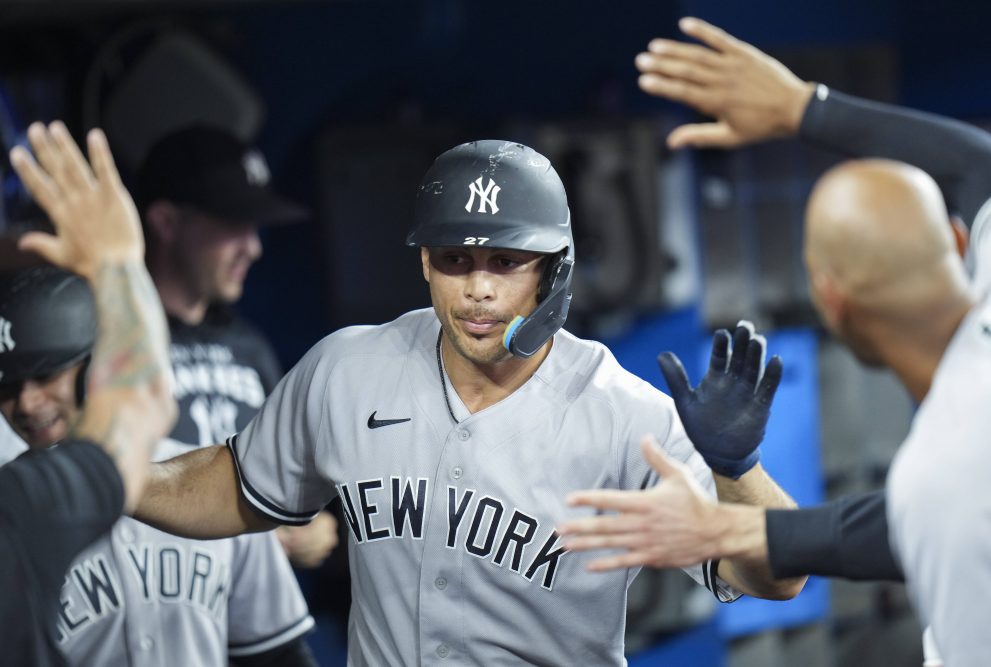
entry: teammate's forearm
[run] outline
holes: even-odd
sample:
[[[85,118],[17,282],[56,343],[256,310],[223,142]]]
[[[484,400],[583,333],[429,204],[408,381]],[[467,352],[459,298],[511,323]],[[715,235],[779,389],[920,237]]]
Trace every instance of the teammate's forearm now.
[[[126,491],[126,507],[132,508],[140,494],[152,447],[174,422],[176,410],[169,379],[168,334],[164,314],[150,278],[141,261],[103,263],[90,277],[95,298],[99,330],[87,373],[85,411],[71,435],[99,443],[114,460],[122,476]]]
[[[266,530],[275,526],[254,512],[242,498],[231,452],[225,445],[218,445],[196,450],[175,458],[152,465],[146,489],[134,514],[135,518],[166,532],[194,539],[213,539]]]
[[[792,508],[797,505],[794,501],[766,472],[759,463],[735,480],[718,474],[713,475],[715,481],[717,497],[721,502],[736,503],[767,508]]]
[[[991,195],[991,134],[969,124],[944,117],[866,100],[832,90],[822,99],[824,88],[820,87],[807,106],[797,136],[813,144],[853,156],[879,157],[897,160],[922,168],[937,181],[950,208],[959,214],[969,227],[981,206]]]
[[[735,504],[720,503],[718,507],[721,529],[717,543],[717,552],[722,558],[719,567],[719,575],[735,587],[751,595],[771,599],[790,599],[802,591],[806,577],[784,578],[775,578],[769,564],[769,546],[766,529],[766,509],[759,507]]]
[[[720,563],[720,575],[735,586],[752,595],[772,599],[788,599],[798,594],[804,586],[805,578],[777,579],[772,575],[768,561],[765,521],[765,508],[792,508],[797,505],[767,474],[759,464],[736,480],[715,474],[717,494],[721,503],[738,503],[727,507],[725,520],[734,526],[723,533],[721,553],[734,554]]]

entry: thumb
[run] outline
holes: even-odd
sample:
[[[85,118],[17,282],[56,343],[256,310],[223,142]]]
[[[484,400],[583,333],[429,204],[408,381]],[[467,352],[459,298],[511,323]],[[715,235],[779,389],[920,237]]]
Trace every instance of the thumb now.
[[[679,358],[672,352],[668,351],[661,354],[657,360],[661,371],[666,380],[672,397],[676,404],[680,404],[690,396],[691,390],[687,374]]]
[[[737,146],[740,142],[738,137],[725,122],[713,122],[682,125],[676,128],[668,135],[667,142],[669,148],[674,149],[689,147],[704,148],[708,147],[717,148],[728,148]]]
[[[43,232],[32,231],[24,234],[19,238],[17,245],[19,250],[36,254],[52,264],[62,267],[64,266],[64,261],[61,243],[56,236]]]
[[[662,480],[678,475],[681,472],[677,462],[665,453],[656,440],[653,435],[647,434],[641,440],[641,447],[644,458],[658,474]]]

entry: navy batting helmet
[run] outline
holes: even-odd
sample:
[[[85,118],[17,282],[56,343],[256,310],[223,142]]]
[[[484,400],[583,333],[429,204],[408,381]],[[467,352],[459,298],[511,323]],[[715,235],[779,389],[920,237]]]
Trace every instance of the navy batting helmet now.
[[[548,159],[527,146],[507,141],[485,140],[462,144],[440,155],[429,169],[420,186],[415,204],[414,227],[407,237],[408,246],[475,246],[523,250],[553,255],[545,267],[536,309],[527,317],[518,316],[507,326],[503,339],[504,346],[516,356],[529,357],[563,326],[570,306],[574,251],[568,204],[563,184]]]
[[[51,266],[29,268],[0,277],[0,383],[7,384],[48,376],[85,359],[91,352],[96,339],[97,321],[94,298],[88,284],[79,276]]]

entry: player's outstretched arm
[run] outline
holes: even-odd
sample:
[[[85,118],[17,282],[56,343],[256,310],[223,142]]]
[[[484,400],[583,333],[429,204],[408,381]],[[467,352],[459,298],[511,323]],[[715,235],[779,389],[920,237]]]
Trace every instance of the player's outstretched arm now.
[[[272,529],[276,525],[256,513],[242,496],[231,450],[225,444],[202,448],[163,462],[152,464],[146,489],[135,512],[134,517],[160,530],[191,539],[214,539],[233,536],[247,532],[257,532]]]
[[[103,132],[95,129],[88,134],[89,163],[78,148],[63,123],[57,121],[48,126],[36,122],[29,127],[28,136],[34,155],[19,146],[11,151],[11,163],[33,197],[50,218],[56,233],[31,232],[19,240],[20,249],[36,253],[51,263],[81,275],[91,283],[94,292],[99,330],[86,377],[86,403],[80,420],[69,435],[97,443],[111,455],[124,481],[126,507],[132,507],[140,494],[153,445],[172,427],[177,412],[171,389],[167,326],[162,308],[143,261],[144,247],[140,222],[131,197],[122,184]]]
[[[664,453],[652,435],[645,435],[640,442],[643,456],[660,477],[658,484],[644,490],[590,490],[573,493],[567,498],[570,506],[595,508],[599,514],[565,522],[556,528],[571,551],[622,549],[626,552],[589,561],[588,568],[593,571],[646,566],[661,568],[690,566],[715,558],[746,557],[756,560],[767,556],[767,543],[764,539],[764,509],[718,502],[708,495],[685,465]]]
[[[873,156],[901,161],[922,168],[937,181],[951,210],[958,212],[969,227],[978,211],[991,194],[991,135],[978,128],[949,118],[861,99],[801,80],[777,60],[715,26],[696,18],[683,18],[678,25],[686,35],[701,41],[701,45],[660,38],[651,41],[647,50],[636,57],[640,87],[649,94],[681,103],[715,119],[711,122],[687,124],[677,128],[667,137],[670,148],[698,147],[731,148],[779,137],[798,137],[813,144],[851,156]]]
[[[575,551],[618,549],[622,552],[590,561],[588,568],[593,571],[645,566],[658,567],[688,567],[708,560],[721,559],[719,574],[729,584],[748,595],[772,599],[788,599],[798,594],[804,585],[804,578],[773,581],[768,570],[768,542],[766,537],[764,508],[716,501],[708,496],[685,465],[666,455],[653,437],[648,435],[641,442],[643,455],[662,480],[650,489],[633,491],[611,490],[590,490],[571,494],[568,499],[569,505],[590,507],[610,513],[568,521],[557,527],[568,548]]]

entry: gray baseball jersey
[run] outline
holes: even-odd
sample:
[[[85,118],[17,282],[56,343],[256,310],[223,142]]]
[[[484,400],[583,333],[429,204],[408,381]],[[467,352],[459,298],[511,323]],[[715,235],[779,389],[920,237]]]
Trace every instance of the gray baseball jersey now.
[[[621,368],[605,347],[559,331],[547,357],[526,385],[497,404],[471,415],[449,387],[456,424],[445,401],[438,351],[439,325],[432,309],[411,312],[384,326],[346,328],[320,341],[280,383],[249,425],[229,441],[246,498],[272,519],[290,524],[307,521],[334,496],[340,496],[350,532],[349,549],[353,586],[349,639],[349,665],[413,665],[425,663],[622,665],[626,592],[636,570],[597,574],[585,571],[586,555],[565,552],[553,528],[558,522],[585,512],[565,506],[568,492],[590,488],[638,489],[657,480],[639,452],[641,435],[654,432],[668,453],[687,464],[706,489],[713,490],[712,475],[686,437],[670,398]],[[712,562],[685,570],[724,601],[740,595],[715,576]]]
[[[932,626],[936,642],[947,665],[988,665],[991,644],[986,631],[991,586],[991,496],[988,492],[988,472],[991,468],[991,449],[987,445],[991,416],[986,405],[991,392],[991,296],[964,318],[938,365],[929,391],[916,413],[909,435],[895,457],[887,482],[890,540],[906,574],[908,590],[919,613]]]
[[[991,292],[991,198],[983,204],[976,216],[970,231],[965,262],[972,277],[972,281],[978,292],[983,295]]]
[[[251,534],[229,539],[200,541],[177,538],[125,516],[115,524],[110,534],[91,545],[74,561],[66,575],[56,627],[59,645],[70,665],[165,665],[227,665],[228,656],[255,655],[299,637],[314,625],[291,568],[273,533]],[[161,460],[186,451],[188,447],[165,442],[156,453]]]
[[[930,624],[924,643],[928,656],[937,654],[952,665],[985,664],[991,646],[984,638],[981,620],[985,617],[984,602],[991,594],[991,577],[986,569],[991,555],[988,520],[991,508],[986,488],[986,472],[991,463],[988,449],[983,443],[991,425],[983,404],[991,387],[991,207],[990,199],[980,209],[971,228],[966,260],[976,292],[985,300],[963,320],[942,358],[929,391],[914,419],[910,434],[896,456],[887,483],[890,542],[906,573],[909,592],[920,615]]]

